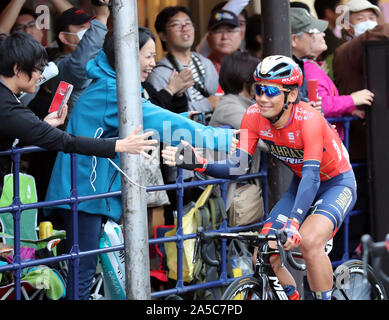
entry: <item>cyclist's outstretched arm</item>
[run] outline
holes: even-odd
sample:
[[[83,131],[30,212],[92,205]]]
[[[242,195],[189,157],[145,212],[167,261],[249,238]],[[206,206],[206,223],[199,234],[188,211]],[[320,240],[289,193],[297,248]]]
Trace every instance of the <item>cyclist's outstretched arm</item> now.
[[[180,144],[176,147],[166,147],[162,152],[162,156],[165,160],[165,164],[199,172],[218,178],[228,178],[233,179],[247,173],[252,157],[249,153],[237,148],[235,153],[232,154],[231,157],[226,160],[211,163],[199,155],[193,147],[187,142],[182,140]]]

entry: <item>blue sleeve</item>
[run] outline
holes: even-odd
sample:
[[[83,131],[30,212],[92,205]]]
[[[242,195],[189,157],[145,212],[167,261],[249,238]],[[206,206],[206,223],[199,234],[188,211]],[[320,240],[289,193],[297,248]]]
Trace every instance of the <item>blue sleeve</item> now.
[[[220,178],[226,178],[233,179],[238,177],[248,172],[250,163],[252,158],[250,154],[238,148],[235,153],[231,157],[226,160],[224,160],[212,163],[207,163],[204,173],[213,177]]]
[[[320,162],[315,160],[307,160],[309,161],[304,161],[302,169],[302,178],[299,184],[293,208],[291,212],[290,218],[295,218],[301,223],[304,219],[309,209],[313,202],[320,185]]]
[[[197,148],[208,148],[206,149],[228,152],[230,149],[231,143],[234,130],[228,129],[216,128],[209,126],[205,126],[181,115],[155,105],[146,99],[142,99],[143,126],[144,131],[151,130],[155,132],[153,138],[167,144],[175,146],[179,144],[181,140],[185,140]]]

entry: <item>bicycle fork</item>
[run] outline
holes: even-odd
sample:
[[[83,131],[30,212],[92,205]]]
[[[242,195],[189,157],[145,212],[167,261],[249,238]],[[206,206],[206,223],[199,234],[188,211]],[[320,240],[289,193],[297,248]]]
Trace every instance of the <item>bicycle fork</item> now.
[[[262,300],[269,300],[273,299],[278,300],[289,300],[289,299],[284,290],[278,278],[274,272],[270,264],[269,258],[271,254],[267,252],[265,254],[264,252],[260,253],[258,251],[258,256],[256,264],[256,272],[257,276],[261,279],[262,287]],[[270,291],[271,295],[268,295]]]

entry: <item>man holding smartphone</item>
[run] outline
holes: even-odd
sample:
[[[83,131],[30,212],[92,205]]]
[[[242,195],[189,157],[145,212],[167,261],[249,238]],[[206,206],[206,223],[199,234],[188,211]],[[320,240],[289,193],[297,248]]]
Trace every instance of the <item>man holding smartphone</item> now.
[[[16,33],[0,38],[0,98],[2,102],[0,106],[1,115],[0,122],[0,150],[5,150],[17,145],[34,145],[51,150],[62,151],[68,153],[77,153],[87,155],[94,155],[107,158],[114,158],[117,152],[124,152],[148,156],[146,152],[155,148],[152,144],[158,143],[156,140],[148,140],[152,132],[140,134],[140,127],[124,139],[98,139],[74,136],[56,128],[64,122],[67,112],[66,105],[60,117],[56,112],[50,114],[42,121],[28,108],[22,105],[17,96],[21,91],[32,93],[36,90],[37,85],[42,76],[43,67],[47,64],[47,54],[44,48],[31,36],[25,33]],[[0,190],[2,192],[3,176],[11,172],[11,158],[7,157],[0,157]]]

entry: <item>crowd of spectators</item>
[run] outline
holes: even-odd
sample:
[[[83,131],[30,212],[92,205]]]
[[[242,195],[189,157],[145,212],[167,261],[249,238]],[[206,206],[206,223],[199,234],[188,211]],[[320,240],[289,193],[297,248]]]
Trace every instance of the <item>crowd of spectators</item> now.
[[[26,156],[25,170],[35,177],[40,200],[53,200],[67,197],[70,182],[69,151],[85,154],[78,158],[79,171],[86,176],[80,180],[83,195],[96,193],[90,181],[92,156],[113,158],[119,165],[119,156],[115,156],[115,151],[143,154],[151,148],[148,134],[141,134],[139,128],[123,141],[128,143],[125,147],[111,138],[118,137],[118,121],[113,36],[109,0],[103,0],[100,6],[77,7],[67,0],[47,0],[51,14],[50,38],[41,21],[26,0],[9,0],[2,4],[0,15],[0,79],[2,118],[0,140],[3,151],[15,144],[14,140],[19,139],[19,146],[36,145],[46,148],[47,152]],[[167,136],[162,127],[163,121],[170,121],[173,129],[185,129],[193,132],[203,132],[201,141],[213,141],[211,149],[228,152],[233,141],[233,131],[216,127],[239,128],[244,113],[255,101],[253,71],[263,57],[262,18],[260,14],[249,14],[247,8],[250,1],[229,0],[218,3],[211,11],[208,18],[207,32],[195,47],[195,22],[188,8],[180,6],[164,7],[154,21],[156,36],[145,26],[139,28],[140,74],[144,128],[159,132],[160,142],[172,143],[171,135]],[[290,10],[291,32],[291,53],[305,76],[299,92],[299,99],[311,103],[312,107],[321,110],[324,117],[340,117],[351,114],[364,120],[366,109],[374,102],[374,93],[366,89],[363,82],[362,41],[389,39],[389,24],[385,22],[379,5],[365,0],[350,0],[342,8],[348,12],[343,23],[339,24],[340,0],[315,0],[314,7],[318,18],[314,17],[307,6],[292,1]],[[87,250],[97,249],[100,226],[107,217],[119,221],[121,214],[121,202],[116,198],[110,202],[103,199],[80,206],[79,223],[81,232],[80,249]],[[99,193],[120,190],[120,174],[106,161],[99,161],[97,166],[98,178],[94,183]],[[74,88],[67,106],[62,114],[56,117],[47,111],[60,81],[71,83]],[[87,300],[97,261],[94,257],[82,259],[80,265],[80,297]],[[356,123],[350,137],[351,160],[364,160],[365,140],[361,121]],[[45,83],[37,85],[47,61],[52,61],[58,66],[58,75]],[[9,129],[13,124],[5,115],[13,105],[28,123],[18,121],[17,129]],[[318,79],[318,101],[309,101],[307,80]],[[176,170],[160,164],[166,184],[176,180]],[[176,192],[169,192],[170,205],[164,215],[169,219],[176,208]],[[61,206],[56,212],[66,218],[57,220],[68,228],[69,207]],[[11,172],[9,159],[0,159],[1,183],[4,175]],[[157,35],[165,54],[159,61],[155,61],[156,52],[155,45]],[[185,191],[184,204],[196,199],[199,193],[195,190]],[[193,173],[184,170],[184,181],[194,180]],[[342,124],[336,124],[339,135],[343,139]],[[101,139],[95,139],[97,128],[102,128]],[[11,50],[23,50],[24,54],[18,52],[10,60]],[[190,120],[198,114],[200,123]],[[51,208],[43,214],[54,213],[56,208]],[[18,99],[22,91],[27,93],[26,97]],[[136,141],[136,146],[130,145],[129,140]],[[255,169],[260,169],[258,160]]]

